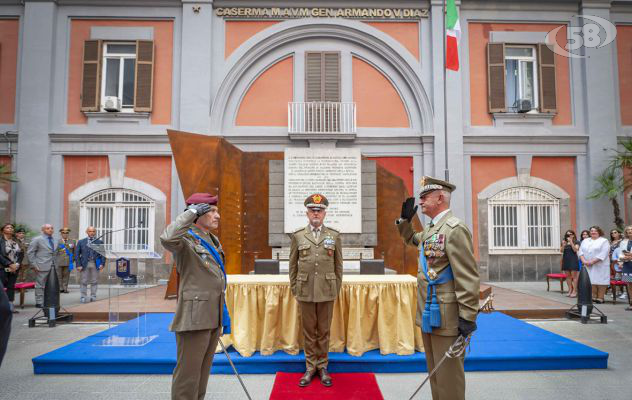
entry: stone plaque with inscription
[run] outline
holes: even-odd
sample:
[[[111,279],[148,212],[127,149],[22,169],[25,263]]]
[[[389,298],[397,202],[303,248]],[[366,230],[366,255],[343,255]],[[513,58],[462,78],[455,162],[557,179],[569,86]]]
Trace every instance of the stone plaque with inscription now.
[[[307,224],[305,212],[304,201],[307,196],[314,193],[322,193],[330,202],[325,221],[325,225],[338,229],[342,233],[362,233],[361,153],[359,149],[325,149],[303,148],[287,148],[285,152],[284,169],[284,231],[289,233]]]

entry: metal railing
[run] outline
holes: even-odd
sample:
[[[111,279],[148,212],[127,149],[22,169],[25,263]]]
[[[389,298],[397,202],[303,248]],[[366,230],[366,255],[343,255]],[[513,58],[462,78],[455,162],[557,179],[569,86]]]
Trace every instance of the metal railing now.
[[[288,125],[289,133],[356,133],[356,106],[354,102],[290,102],[288,105]]]

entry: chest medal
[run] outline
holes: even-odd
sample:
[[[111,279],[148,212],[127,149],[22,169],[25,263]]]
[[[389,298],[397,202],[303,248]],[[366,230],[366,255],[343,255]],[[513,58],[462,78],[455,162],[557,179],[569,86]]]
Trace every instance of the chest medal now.
[[[335,241],[333,238],[329,237],[326,237],[323,242],[324,246],[327,250],[328,256],[333,256],[334,252],[335,245]]]

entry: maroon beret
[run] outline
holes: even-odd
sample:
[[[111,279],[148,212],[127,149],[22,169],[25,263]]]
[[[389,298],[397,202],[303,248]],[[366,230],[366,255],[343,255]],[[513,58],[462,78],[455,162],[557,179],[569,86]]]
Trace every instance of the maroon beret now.
[[[193,204],[206,203],[210,205],[217,205],[218,200],[218,196],[212,196],[211,194],[207,193],[194,193],[186,199],[186,204],[189,205]]]

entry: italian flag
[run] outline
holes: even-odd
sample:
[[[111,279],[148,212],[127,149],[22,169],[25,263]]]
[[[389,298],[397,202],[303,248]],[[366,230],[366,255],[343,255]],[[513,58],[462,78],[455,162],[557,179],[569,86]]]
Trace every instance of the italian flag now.
[[[447,0],[446,19],[446,68],[455,71],[459,71],[458,41],[460,37],[460,26],[458,12],[455,4],[455,0]]]

